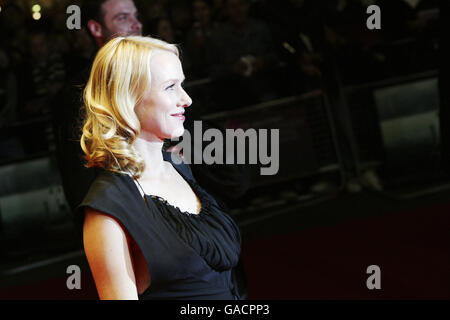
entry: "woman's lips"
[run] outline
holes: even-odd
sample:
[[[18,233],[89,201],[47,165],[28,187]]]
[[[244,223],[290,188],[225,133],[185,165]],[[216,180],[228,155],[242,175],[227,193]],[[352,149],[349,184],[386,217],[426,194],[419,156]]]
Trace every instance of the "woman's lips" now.
[[[172,114],[170,115],[178,118],[181,120],[185,120],[185,118],[184,113],[175,113],[177,114]]]

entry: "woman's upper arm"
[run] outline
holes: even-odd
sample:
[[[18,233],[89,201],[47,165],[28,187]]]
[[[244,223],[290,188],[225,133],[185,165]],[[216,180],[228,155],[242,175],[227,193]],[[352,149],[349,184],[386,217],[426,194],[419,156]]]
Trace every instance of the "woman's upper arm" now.
[[[85,208],[85,216],[83,228],[83,240],[85,253],[95,282],[100,299],[138,299],[135,275],[133,269],[132,260],[126,234],[125,231],[117,220],[108,215],[90,208]]]

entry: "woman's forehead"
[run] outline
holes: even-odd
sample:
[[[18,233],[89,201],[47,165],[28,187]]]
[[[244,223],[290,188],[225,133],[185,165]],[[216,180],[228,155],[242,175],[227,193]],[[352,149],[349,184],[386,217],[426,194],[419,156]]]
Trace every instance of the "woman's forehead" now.
[[[152,81],[158,82],[162,82],[166,81],[170,79],[180,79],[184,77],[184,76],[180,60],[175,54],[169,51],[163,50],[156,50],[152,55],[150,62]]]

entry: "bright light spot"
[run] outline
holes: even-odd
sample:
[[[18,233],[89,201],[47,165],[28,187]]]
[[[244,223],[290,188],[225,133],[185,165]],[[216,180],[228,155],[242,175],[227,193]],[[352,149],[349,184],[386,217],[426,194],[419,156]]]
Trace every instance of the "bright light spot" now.
[[[41,18],[41,14],[38,12],[34,12],[32,16],[34,20],[39,20]]]
[[[2,7],[0,5],[0,13],[2,11]]]
[[[36,13],[41,11],[41,8],[39,4],[36,4],[32,6],[32,10],[35,14]]]

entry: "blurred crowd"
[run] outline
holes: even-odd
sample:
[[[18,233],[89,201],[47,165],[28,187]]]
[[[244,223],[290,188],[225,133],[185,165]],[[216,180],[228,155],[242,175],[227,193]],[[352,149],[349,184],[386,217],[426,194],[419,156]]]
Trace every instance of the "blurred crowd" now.
[[[437,68],[435,56],[438,45],[437,17],[438,0],[330,0],[324,1],[302,0],[163,0],[142,1],[135,0],[143,27],[143,33],[179,45],[187,83],[208,83],[207,90],[196,89],[199,95],[206,94],[208,109],[202,109],[202,113],[231,109],[318,89],[325,89],[329,82],[338,79],[345,84],[362,83]],[[0,13],[0,127],[7,127],[14,123],[51,115],[50,101],[73,75],[89,65],[97,49],[86,29],[70,30],[66,27],[66,7],[81,1],[53,1],[51,6],[43,7],[40,20],[32,20],[30,9],[19,6],[17,1],[3,1]],[[369,30],[366,26],[367,14],[366,9],[371,3],[382,7],[382,30]],[[3,146],[9,142],[2,141]]]

